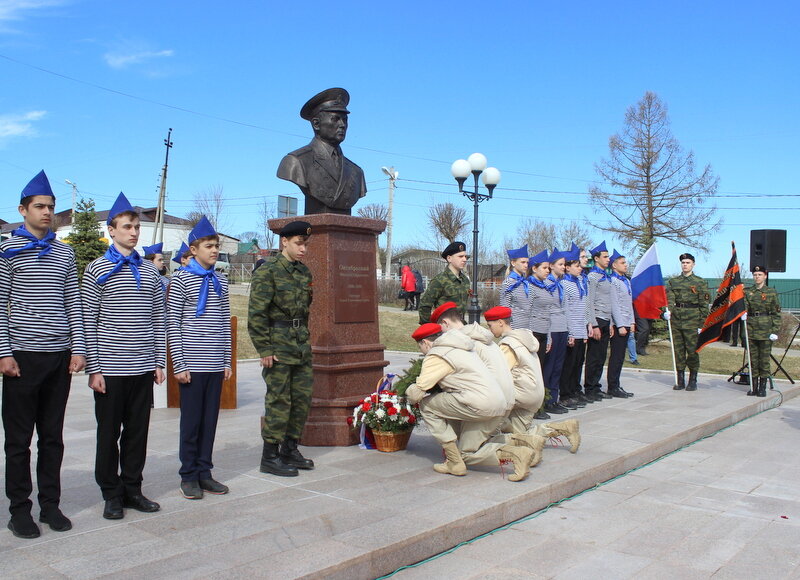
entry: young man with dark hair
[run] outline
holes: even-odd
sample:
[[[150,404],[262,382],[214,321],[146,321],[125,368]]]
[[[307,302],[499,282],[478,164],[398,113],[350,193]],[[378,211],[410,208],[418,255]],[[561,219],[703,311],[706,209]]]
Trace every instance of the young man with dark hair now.
[[[607,271],[610,258],[605,241],[589,251],[595,263],[588,275],[587,317],[589,321],[590,328],[585,360],[584,383],[584,392],[587,397],[597,401],[612,398],[610,394],[602,393],[600,381],[608,352],[609,339],[614,335],[614,329],[611,323],[611,278]]]
[[[85,348],[80,298],[74,251],[67,245],[55,239],[53,228],[55,197],[43,170],[23,189],[19,209],[25,223],[12,232],[12,237],[0,243],[0,371],[3,375],[2,410],[5,438],[6,474],[6,493],[10,501],[11,518],[7,526],[16,537],[37,538],[41,532],[31,516],[32,479],[30,469],[30,446],[34,428],[38,436],[37,474],[40,522],[47,523],[54,531],[67,531],[73,526],[59,509],[61,491],[60,470],[63,457],[63,424],[72,373],[81,371],[85,364]]]
[[[607,369],[607,394],[615,398],[625,398],[632,397],[633,393],[626,391],[621,385],[620,380],[623,363],[628,344],[628,334],[635,331],[635,319],[632,301],[632,291],[630,281],[626,276],[627,272],[627,261],[625,256],[614,250],[610,260],[612,270],[611,279],[611,296],[612,325],[613,333],[610,340],[610,351]]]
[[[170,280],[166,275],[168,271],[167,265],[164,260],[163,249],[163,243],[160,242],[151,246],[143,246],[144,259],[151,262],[158,272],[161,280],[162,288],[166,291]]]
[[[314,462],[301,454],[298,445],[310,408],[313,383],[311,350],[308,320],[312,296],[312,276],[307,266],[300,261],[306,254],[308,241],[311,234],[311,224],[303,221],[292,221],[280,230],[281,253],[267,262],[253,274],[249,302],[248,329],[251,340],[261,358],[262,374],[267,386],[262,434],[263,445],[260,472],[286,477],[298,475],[298,469],[314,469]]]
[[[214,271],[219,253],[219,237],[208,219],[204,215],[189,235],[189,247],[193,257],[186,266],[176,272],[171,281],[167,301],[167,320],[168,342],[174,369],[174,376],[180,384],[180,406],[181,410],[179,455],[180,459],[181,493],[186,499],[202,499],[204,493],[225,494],[230,490],[212,477],[213,462],[212,457],[223,380],[229,378],[232,372],[230,320],[230,309],[227,279]]]
[[[420,299],[418,307],[420,324],[429,323],[431,312],[443,303],[451,301],[456,303],[462,318],[467,310],[470,287],[470,280],[463,271],[466,266],[468,258],[464,242],[455,241],[447,246],[440,255],[447,261],[447,267],[442,272],[431,279],[426,290]]]
[[[146,458],[153,382],[163,383],[166,364],[165,310],[164,295],[160,276],[153,263],[142,259],[135,249],[140,234],[140,218],[121,192],[108,216],[107,225],[112,244],[104,255],[87,265],[82,282],[82,293],[87,346],[86,372],[90,375],[89,385],[94,391],[97,438],[95,478],[101,489],[105,503],[103,517],[107,519],[120,519],[124,516],[123,507],[143,512],[156,512],[161,507],[141,494],[142,475]]]

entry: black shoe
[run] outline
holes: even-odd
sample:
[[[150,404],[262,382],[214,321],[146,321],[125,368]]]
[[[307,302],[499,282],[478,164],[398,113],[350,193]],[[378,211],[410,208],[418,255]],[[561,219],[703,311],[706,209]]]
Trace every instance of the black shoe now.
[[[620,387],[612,389],[607,393],[613,398],[628,398],[634,395],[625,391]]]
[[[135,494],[137,495],[125,496],[123,499],[123,507],[136,510],[141,512],[150,513],[159,511],[160,505],[157,503],[150,500],[141,494]]]
[[[269,443],[265,441],[264,443],[260,465],[260,472],[285,477],[293,477],[298,475],[297,467],[285,464],[278,454],[278,444],[274,443]]]
[[[583,406],[594,403],[595,399],[586,395],[579,393],[575,398],[577,401],[583,404]]]
[[[229,488],[225,485],[217,481],[212,478],[202,479],[198,482],[201,489],[208,493],[217,495],[221,495],[229,493]]]
[[[546,420],[551,418],[551,416],[543,410],[541,409],[535,413],[534,418],[534,419],[541,420]]]
[[[62,532],[72,530],[72,522],[62,513],[60,509],[56,507],[40,514],[39,522],[48,524],[53,531]]]
[[[558,414],[566,414],[569,410],[565,407],[557,403],[546,403],[545,406],[545,410],[547,413]]]
[[[7,525],[8,529],[12,532],[15,537],[26,539],[31,539],[39,537],[41,533],[39,528],[35,523],[30,513],[25,513],[21,514],[12,515],[12,516]]]
[[[689,373],[689,378],[686,387],[686,391],[697,391],[697,377],[698,371],[694,371],[690,370]]]
[[[596,396],[600,396],[598,400],[610,399],[614,398],[606,392],[602,391],[598,391]]]
[[[200,486],[198,481],[182,481],[180,485],[180,490],[184,498],[192,500],[198,500],[203,498],[204,494],[203,490]]]
[[[280,457],[283,462],[288,465],[293,466],[299,469],[310,470],[314,469],[314,462],[311,460],[304,457],[298,449],[298,441],[294,439],[286,439],[280,446]]]
[[[105,504],[103,514],[103,518],[111,520],[122,519],[124,515],[122,503],[122,498],[118,497],[114,497],[105,501]]]
[[[587,403],[583,401],[579,395],[574,397],[570,397],[564,400],[560,401],[561,404],[571,409],[573,407],[577,408],[581,408],[585,407]]]
[[[673,390],[682,390],[686,388],[685,381],[685,371],[677,371],[676,382],[674,386],[673,385]]]
[[[574,400],[567,398],[569,399],[564,399],[560,400],[558,404],[570,410],[577,410],[578,406]]]
[[[636,366],[641,366],[641,363],[637,360],[632,360],[628,362],[631,363],[629,364]]]
[[[758,397],[766,397],[766,389],[768,378],[764,377],[761,377],[758,379],[759,383],[757,394]]]

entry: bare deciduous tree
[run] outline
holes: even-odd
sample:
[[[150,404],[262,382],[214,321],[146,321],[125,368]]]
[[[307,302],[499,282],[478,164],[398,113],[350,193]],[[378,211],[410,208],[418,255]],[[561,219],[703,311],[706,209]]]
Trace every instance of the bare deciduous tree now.
[[[558,224],[537,219],[527,218],[520,222],[517,229],[516,236],[513,240],[505,239],[505,249],[517,248],[527,243],[529,247],[529,253],[532,255],[546,249],[551,250],[555,248],[562,250],[569,250],[573,241],[581,248],[587,248],[592,244],[588,229],[578,222],[561,220]]]
[[[713,175],[710,165],[706,165],[699,176],[695,170],[694,153],[686,153],[671,133],[666,106],[655,93],[648,91],[638,103],[627,110],[623,131],[609,138],[609,158],[602,160],[594,166],[602,183],[590,187],[589,193],[594,207],[606,210],[611,218],[611,225],[596,225],[617,235],[628,246],[643,251],[659,238],[681,243],[704,250],[708,234],[719,228],[720,220],[715,218],[716,207],[709,203],[717,191],[719,178]]]
[[[196,192],[194,196],[195,209],[187,215],[187,219],[194,221],[195,217],[199,220],[200,216],[205,215],[212,224],[217,232],[224,230],[229,226],[228,221],[224,215],[225,200],[223,186],[219,185],[214,185],[204,190]]]
[[[357,210],[357,214],[361,217],[371,219],[386,221],[388,217],[388,209],[386,205],[377,203],[373,203],[361,207]]]
[[[269,203],[265,197],[262,202],[258,207],[258,223],[260,228],[263,228],[263,232],[264,248],[272,250],[275,243],[275,235],[269,228],[268,221],[277,217],[277,208],[275,203]]]
[[[428,219],[431,229],[449,243],[451,243],[462,237],[470,223],[466,216],[466,210],[451,203],[441,203],[431,206],[428,210]]]

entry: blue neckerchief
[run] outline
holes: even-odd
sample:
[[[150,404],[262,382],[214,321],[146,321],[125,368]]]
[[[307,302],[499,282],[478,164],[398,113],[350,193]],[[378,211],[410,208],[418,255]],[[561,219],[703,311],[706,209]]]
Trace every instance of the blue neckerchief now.
[[[550,280],[558,291],[559,297],[559,302],[563,304],[563,287],[560,281],[559,281],[552,273],[548,275],[547,279]]]
[[[19,248],[11,249],[5,251],[0,256],[4,258],[10,258],[24,251],[31,249],[41,249],[37,257],[41,258],[51,251],[51,242],[56,239],[55,233],[50,230],[47,233],[41,240],[26,229],[25,224],[11,232],[12,236],[19,236],[31,241],[27,244]]]
[[[556,285],[554,284],[547,285],[545,281],[540,280],[532,275],[528,277],[529,282],[533,285],[546,290],[552,294],[556,289]]]
[[[629,295],[632,295],[631,286],[629,280],[624,276],[612,271],[612,276],[615,278],[622,280],[626,288]]]
[[[580,299],[588,294],[588,291],[585,286],[585,282],[582,276],[574,276],[568,273],[564,275],[564,279],[573,282],[578,287]]]
[[[140,289],[140,276],[138,268],[142,265],[142,258],[134,249],[129,256],[125,256],[120,253],[113,243],[102,257],[115,265],[111,270],[97,279],[97,285],[103,285],[115,274],[121,271],[125,265],[128,265],[136,281],[137,289]]]
[[[506,292],[511,292],[519,286],[522,285],[524,289],[526,296],[529,296],[529,282],[528,278],[524,277],[513,271],[507,276],[516,281],[516,282],[506,289]]]
[[[192,258],[187,266],[184,267],[183,270],[195,275],[203,277],[207,279],[213,287],[218,297],[222,297],[222,288],[213,266],[206,270],[193,258]],[[203,283],[200,288],[199,298],[196,310],[196,316],[201,316],[205,311],[208,299],[209,287],[209,283]]]
[[[610,281],[610,277],[605,269],[602,269],[594,265],[590,272],[594,272],[598,273],[602,275],[601,281],[606,280]]]

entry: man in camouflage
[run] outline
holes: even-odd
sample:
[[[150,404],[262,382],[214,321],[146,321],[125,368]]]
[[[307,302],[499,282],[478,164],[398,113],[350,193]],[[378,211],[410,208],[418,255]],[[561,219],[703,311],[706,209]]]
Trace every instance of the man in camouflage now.
[[[677,373],[676,383],[672,389],[679,390],[693,391],[697,389],[697,378],[700,362],[699,355],[696,351],[698,329],[702,328],[709,311],[710,293],[707,282],[693,273],[695,262],[694,256],[688,253],[680,254],[681,274],[667,280],[666,289],[669,310],[663,316],[671,322],[673,343]],[[685,383],[685,370],[688,365],[689,371],[689,382]]]
[[[765,397],[767,381],[770,375],[770,364],[771,344],[778,338],[781,322],[780,313],[781,309],[776,289],[766,286],[767,272],[763,266],[757,265],[753,269],[753,277],[754,285],[746,289],[745,294],[746,313],[741,317],[747,325],[748,345],[750,349],[751,375],[751,390],[746,394],[753,396]]]
[[[267,385],[262,436],[264,443],[260,468],[260,472],[283,476],[298,476],[298,469],[314,469],[314,462],[303,457],[297,447],[309,411],[313,385],[311,347],[309,340],[308,320],[312,294],[312,277],[308,267],[298,260],[304,257],[311,227],[307,222],[295,221],[285,226],[280,233],[281,253],[254,272],[252,279],[248,315],[248,332],[261,359],[262,375]]]
[[[426,290],[420,299],[418,308],[420,325],[430,322],[431,312],[446,302],[455,302],[463,319],[467,308],[470,289],[470,280],[463,272],[468,259],[465,243],[456,241],[447,246],[441,254],[448,264],[444,271],[431,279]]]

